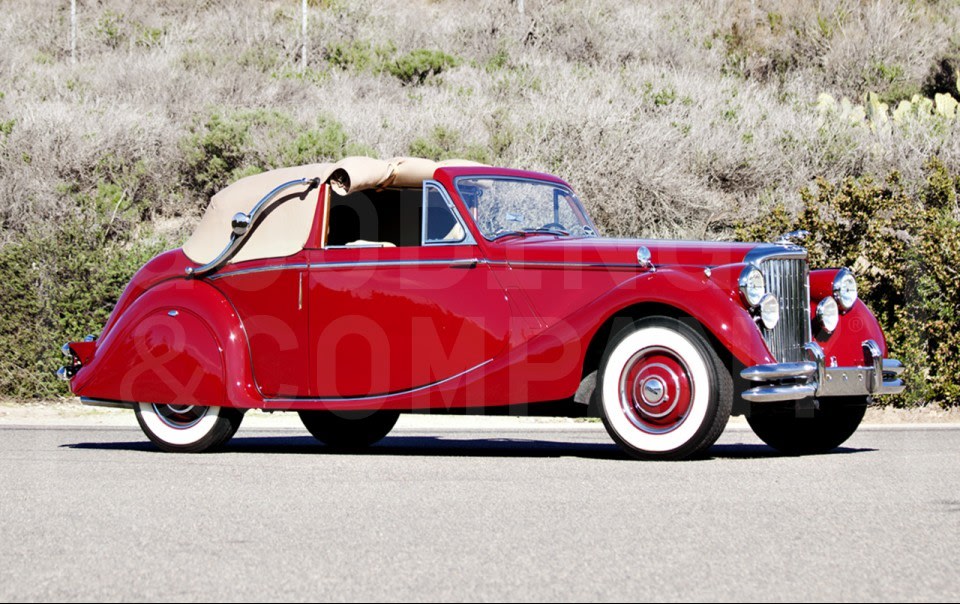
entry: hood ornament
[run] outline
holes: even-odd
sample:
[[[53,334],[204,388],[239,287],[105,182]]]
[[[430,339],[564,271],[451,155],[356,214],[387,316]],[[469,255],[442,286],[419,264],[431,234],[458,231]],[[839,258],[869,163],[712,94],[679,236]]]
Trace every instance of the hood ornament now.
[[[799,244],[808,238],[811,234],[809,231],[801,229],[788,232],[783,234],[776,240],[775,244]]]

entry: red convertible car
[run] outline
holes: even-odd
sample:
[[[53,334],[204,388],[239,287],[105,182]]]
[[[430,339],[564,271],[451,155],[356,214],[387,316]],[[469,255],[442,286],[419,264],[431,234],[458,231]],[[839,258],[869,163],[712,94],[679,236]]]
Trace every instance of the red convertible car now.
[[[677,459],[703,454],[716,440],[732,414],[744,414],[761,440],[788,454],[822,452],[837,447],[855,431],[874,396],[902,391],[901,363],[886,358],[885,339],[873,315],[858,298],[856,282],[846,269],[809,270],[806,251],[786,240],[775,243],[716,243],[602,238],[569,185],[551,175],[451,161],[351,158],[339,162],[281,169],[244,178],[216,195],[184,247],[156,256],[133,277],[100,335],[63,345],[70,362],[58,372],[86,404],[131,407],[147,437],[163,450],[197,452],[223,445],[236,432],[246,410],[297,411],[311,434],[332,447],[366,447],[387,435],[402,412],[599,416],[614,440],[634,457]]]

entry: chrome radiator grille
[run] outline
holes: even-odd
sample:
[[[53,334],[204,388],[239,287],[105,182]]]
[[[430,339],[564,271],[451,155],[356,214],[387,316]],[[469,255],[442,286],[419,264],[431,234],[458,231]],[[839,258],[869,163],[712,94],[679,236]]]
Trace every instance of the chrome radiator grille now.
[[[766,289],[778,298],[780,305],[780,320],[772,331],[762,327],[763,337],[777,362],[795,362],[807,360],[803,345],[811,340],[810,323],[809,268],[805,258],[775,258],[761,260],[759,267],[764,274]]]

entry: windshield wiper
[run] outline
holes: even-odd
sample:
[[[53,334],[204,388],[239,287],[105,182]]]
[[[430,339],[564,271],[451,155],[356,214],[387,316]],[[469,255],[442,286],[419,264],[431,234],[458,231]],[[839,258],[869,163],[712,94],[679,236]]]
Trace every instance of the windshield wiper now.
[[[501,238],[509,236],[513,236],[526,237],[527,233],[526,230],[511,230],[501,229],[495,232],[491,241],[495,241]]]
[[[546,233],[565,236],[569,236],[570,232],[565,229],[557,227],[538,227],[534,228],[525,228],[521,230],[525,233]]]

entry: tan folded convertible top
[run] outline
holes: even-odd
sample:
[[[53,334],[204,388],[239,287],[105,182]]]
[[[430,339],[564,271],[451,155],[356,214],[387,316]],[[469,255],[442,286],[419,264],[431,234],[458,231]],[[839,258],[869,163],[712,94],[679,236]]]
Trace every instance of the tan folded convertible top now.
[[[203,217],[182,248],[187,257],[202,265],[216,258],[230,242],[232,217],[239,212],[248,213],[259,200],[277,186],[293,180],[318,177],[338,194],[343,195],[363,190],[390,187],[420,187],[423,180],[431,179],[437,168],[452,166],[477,166],[482,164],[465,160],[447,160],[439,162],[420,158],[394,158],[386,161],[367,157],[348,157],[334,164],[323,163],[277,169],[243,178],[214,195]],[[246,243],[230,261],[234,263],[252,259],[289,256],[303,249],[311,230],[318,199],[316,190],[304,195],[305,186],[287,189],[277,198],[290,200],[270,204],[275,208],[267,214],[252,233]]]

